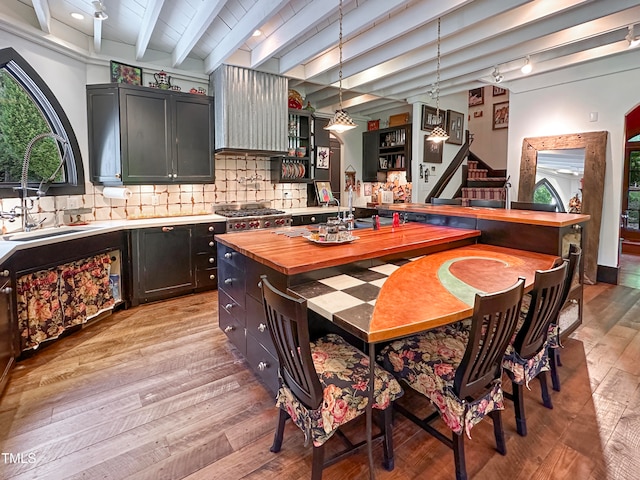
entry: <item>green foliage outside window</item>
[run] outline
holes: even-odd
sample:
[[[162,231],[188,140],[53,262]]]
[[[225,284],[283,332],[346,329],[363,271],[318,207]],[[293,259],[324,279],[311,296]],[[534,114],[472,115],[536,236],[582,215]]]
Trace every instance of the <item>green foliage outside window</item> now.
[[[543,185],[535,189],[534,193],[534,197],[533,199],[534,203],[547,204],[552,204],[552,196],[547,187]]]
[[[28,143],[38,134],[51,132],[51,129],[37,105],[30,96],[14,78],[5,71],[0,70],[0,182],[9,183],[19,183],[21,179],[23,159]],[[60,163],[60,156],[59,143],[51,138],[44,138],[34,144],[30,159],[28,178],[30,182],[39,182],[50,177]],[[64,173],[62,169],[56,181],[64,181]]]

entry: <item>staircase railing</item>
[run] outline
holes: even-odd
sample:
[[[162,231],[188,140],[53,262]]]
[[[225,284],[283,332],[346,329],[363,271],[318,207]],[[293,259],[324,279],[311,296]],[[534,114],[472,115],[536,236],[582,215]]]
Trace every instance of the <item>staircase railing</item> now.
[[[470,147],[473,141],[473,137],[467,129],[465,132],[465,142],[449,165],[445,170],[443,174],[434,186],[425,199],[425,203],[430,203],[432,197],[439,197],[443,192],[455,174],[469,154],[470,152]]]

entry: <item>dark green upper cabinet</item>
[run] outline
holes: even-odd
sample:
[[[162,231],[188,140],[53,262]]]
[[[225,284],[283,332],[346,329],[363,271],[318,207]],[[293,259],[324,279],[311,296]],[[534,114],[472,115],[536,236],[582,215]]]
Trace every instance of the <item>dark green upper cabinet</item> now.
[[[180,93],[122,84],[87,85],[87,93],[91,179],[94,184],[116,185],[191,183],[210,183],[214,181],[213,136],[213,99],[206,96]]]

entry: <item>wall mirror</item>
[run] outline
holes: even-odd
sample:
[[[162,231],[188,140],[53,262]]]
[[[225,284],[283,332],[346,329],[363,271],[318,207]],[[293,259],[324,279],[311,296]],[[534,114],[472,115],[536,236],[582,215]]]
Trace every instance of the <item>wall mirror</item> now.
[[[590,215],[590,220],[587,225],[585,238],[583,239],[584,257],[584,281],[591,284],[596,283],[597,273],[597,265],[602,209],[606,160],[606,147],[608,132],[590,132],[540,137],[530,137],[523,140],[519,182],[518,201],[525,202],[532,202],[535,188],[539,151],[554,151],[570,149],[580,149],[584,151],[584,161],[582,183],[581,213]]]
[[[557,212],[581,213],[582,183],[584,172],[584,163],[585,153],[584,148],[572,149],[540,150],[537,154],[536,181],[533,198],[535,203],[543,203],[557,205]]]

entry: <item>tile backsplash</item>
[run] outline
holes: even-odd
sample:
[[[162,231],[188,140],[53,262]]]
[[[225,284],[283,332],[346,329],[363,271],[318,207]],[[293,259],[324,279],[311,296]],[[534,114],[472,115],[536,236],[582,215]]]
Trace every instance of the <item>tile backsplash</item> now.
[[[103,187],[86,184],[86,194],[79,196],[46,196],[35,200],[31,215],[37,220],[44,220],[43,227],[54,226],[56,217],[59,224],[68,223],[70,218],[64,211],[80,208],[90,209],[91,213],[83,214],[82,218],[87,221],[100,220],[114,220],[201,214],[213,213],[214,205],[237,202],[242,203],[269,202],[273,208],[292,208],[305,207],[307,203],[307,184],[271,183],[271,163],[270,158],[246,154],[234,155],[215,155],[215,184],[191,184],[127,186],[132,193],[129,199],[106,199],[102,194]],[[2,232],[11,232],[20,230],[20,217],[13,222],[2,218]],[[0,200],[0,210],[7,212],[20,204],[19,199],[6,198]]]

